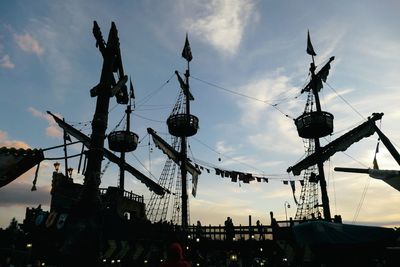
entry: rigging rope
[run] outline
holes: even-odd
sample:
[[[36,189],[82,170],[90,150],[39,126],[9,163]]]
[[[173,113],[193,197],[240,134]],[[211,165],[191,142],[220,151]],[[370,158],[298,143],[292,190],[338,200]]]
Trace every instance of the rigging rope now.
[[[105,165],[103,169],[100,174],[100,177],[101,179],[107,170],[111,162],[109,159],[108,161]]]
[[[139,115],[135,113],[132,113],[132,115],[140,118],[145,120],[159,123],[165,123],[165,121],[161,121],[152,119]]]
[[[167,85],[175,74],[174,72],[168,79],[166,82],[165,82],[159,87],[151,92],[141,100],[139,101],[137,101],[137,108],[141,107],[142,106],[146,103],[157,93],[166,85]]]
[[[279,104],[277,103],[274,104],[265,100],[263,100],[241,93],[231,90],[215,84],[202,80],[202,79],[191,76],[193,79],[197,80],[206,84],[225,91],[230,93],[236,95],[249,99],[267,104],[274,108],[288,118],[293,119],[293,117],[285,113],[277,107],[280,103]]]
[[[264,171],[257,168],[246,163],[240,161],[231,157],[224,155],[207,145],[206,144],[195,137],[191,137],[195,140],[209,149],[214,152],[227,158],[237,162],[245,166],[249,167],[253,169],[262,172],[260,173],[264,173]]]
[[[119,104],[118,103],[114,105],[108,112],[109,113],[111,113]]]
[[[325,82],[326,86],[327,84],[329,88],[340,98],[354,111],[363,119],[366,120],[366,118],[359,112],[347,101],[339,94],[337,92],[329,83]]]
[[[359,203],[356,209],[355,215],[354,215],[352,223],[354,224],[356,221],[358,217],[362,207],[366,194],[368,190],[371,179],[371,177],[369,176],[367,176],[367,180],[363,190],[361,198]]]

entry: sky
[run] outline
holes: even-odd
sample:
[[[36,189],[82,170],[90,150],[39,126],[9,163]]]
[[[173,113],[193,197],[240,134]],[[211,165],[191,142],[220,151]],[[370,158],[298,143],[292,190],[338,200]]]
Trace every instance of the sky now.
[[[207,172],[200,174],[196,198],[190,197],[190,223],[200,220],[204,224],[222,224],[229,215],[235,224],[248,224],[248,215],[264,224],[269,224],[269,212],[273,211],[278,220],[285,219],[285,202],[291,203],[286,215],[294,217],[296,209],[291,190],[282,180],[298,179],[285,171],[304,156],[303,140],[298,136],[292,119],[302,115],[307,97],[299,94],[307,79],[311,57],[305,52],[308,29],[316,53],[315,62],[320,67],[330,56],[335,56],[328,80],[321,93],[322,108],[335,116],[334,134],[321,141],[323,145],[364,121],[374,112],[384,112],[383,120],[377,123],[398,149],[400,142],[399,110],[400,66],[399,2],[387,0],[323,1],[218,0],[206,1],[177,0],[107,1],[0,1],[0,147],[45,148],[62,144],[62,132],[46,114],[47,109],[89,135],[96,100],[88,92],[100,81],[102,59],[92,34],[93,20],[97,21],[106,39],[113,20],[117,26],[125,73],[131,77],[135,88],[136,106],[131,119],[132,130],[139,135],[141,141],[137,150],[126,158],[129,163],[156,180],[166,159],[165,155],[154,147],[146,131],[149,126],[165,137],[167,132],[166,122],[180,89],[173,71],[185,72],[186,62],[181,56],[186,33],[189,37],[192,53],[190,87],[195,100],[191,104],[191,113],[200,119],[200,128],[196,136],[189,138],[189,156],[197,162],[224,169],[261,174],[270,178],[268,183],[239,184]],[[371,167],[378,136],[374,135],[351,146],[347,151],[336,154],[325,165],[332,214],[341,214],[344,222],[393,227],[400,225],[400,193],[383,182],[361,174],[338,173],[333,171],[334,166],[364,168]],[[0,227],[6,227],[13,216],[22,223],[26,207],[49,207],[51,180],[54,160],[46,160],[40,166],[36,192],[31,190],[35,167],[0,190]],[[382,144],[376,158],[381,169],[400,169],[398,165]],[[125,108],[111,99],[107,133],[121,120]],[[102,178],[101,187],[117,186],[118,169],[110,164]],[[131,175],[127,175],[126,188],[149,199],[149,191]],[[77,161],[71,161],[75,182],[82,182],[83,175],[76,173]],[[47,158],[63,156],[62,150],[44,152]],[[69,148],[69,154],[80,153],[80,144]],[[298,198],[301,187],[296,182]]]

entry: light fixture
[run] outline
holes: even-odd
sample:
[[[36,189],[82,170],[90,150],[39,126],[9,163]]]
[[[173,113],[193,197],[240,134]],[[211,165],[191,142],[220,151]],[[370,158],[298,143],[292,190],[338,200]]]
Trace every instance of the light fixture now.
[[[53,164],[56,172],[58,173],[60,165],[60,163],[58,162],[56,162]]]
[[[67,169],[68,175],[71,179],[72,178],[73,168],[69,168]]]

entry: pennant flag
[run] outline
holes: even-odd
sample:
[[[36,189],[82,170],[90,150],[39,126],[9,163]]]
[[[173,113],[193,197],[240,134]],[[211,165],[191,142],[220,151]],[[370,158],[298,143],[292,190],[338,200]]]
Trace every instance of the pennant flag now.
[[[310,37],[309,31],[308,30],[307,45],[307,49],[306,51],[309,55],[316,56],[316,54],[314,50],[311,42]]]
[[[295,193],[295,181],[290,181],[290,184],[293,194]]]
[[[197,191],[198,177],[197,172],[196,174],[192,176],[192,193],[193,197],[196,197]]]
[[[376,156],[379,151],[379,139],[377,144],[375,153],[373,161],[373,169],[377,169],[378,171],[379,167]]]
[[[294,201],[296,204],[297,206],[298,204],[298,202],[296,198],[295,191],[295,181],[290,181],[290,185],[291,187],[294,200]]]
[[[35,174],[35,176],[33,182],[33,187],[32,185],[31,191],[35,191],[37,190],[36,186],[38,174],[39,169],[40,165],[40,162],[39,162],[36,169]]]
[[[177,72],[176,70],[175,73],[179,82],[180,86],[184,93],[189,99],[190,100],[194,100],[194,98],[192,94],[190,93],[188,85],[185,83],[179,74],[178,70]]]
[[[186,33],[186,38],[184,47],[182,53],[182,57],[186,59],[189,63],[191,61],[193,57],[192,56],[190,45],[188,40],[188,36]]]
[[[378,170],[379,168],[379,166],[377,161],[376,154],[373,161],[373,169],[374,169]]]
[[[135,99],[134,91],[131,79],[130,80],[130,98]]]

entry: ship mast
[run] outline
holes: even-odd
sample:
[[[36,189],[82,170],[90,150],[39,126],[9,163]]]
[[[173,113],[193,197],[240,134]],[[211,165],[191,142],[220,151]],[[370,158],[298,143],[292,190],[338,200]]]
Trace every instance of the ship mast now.
[[[182,191],[181,195],[182,209],[182,227],[185,229],[188,225],[188,204],[187,181],[187,171],[185,162],[187,158],[187,139],[188,135],[181,135],[181,149],[180,153],[181,161],[181,173],[182,185],[181,187]],[[187,34],[186,38],[184,50],[189,49],[186,53],[190,53],[190,57],[189,55],[185,56],[187,63],[187,68],[185,74],[185,81],[187,90],[184,91],[185,95],[185,120],[190,123],[190,101],[189,92],[190,62],[192,58],[190,49]]]
[[[185,81],[183,81],[177,70],[175,72],[185,97],[185,107],[183,112],[171,115],[167,120],[168,129],[171,135],[181,138],[181,149],[179,153],[181,173],[181,211],[182,227],[185,228],[188,226],[188,204],[187,181],[187,175],[188,171],[187,167],[187,138],[196,134],[198,129],[198,118],[190,114],[190,101],[195,100],[190,92],[189,82],[190,72],[190,61],[193,59],[187,33],[186,35],[185,44],[182,52],[182,56],[187,62],[187,69],[185,73]]]
[[[331,218],[330,208],[329,203],[329,199],[327,191],[327,186],[324,172],[323,161],[319,161],[317,165],[318,169],[320,186],[321,192],[321,197],[324,217],[326,220],[330,220]],[[322,111],[318,92],[317,83],[314,83],[313,88],[312,86],[312,91],[314,95],[316,107],[316,111],[317,113],[321,113]],[[312,80],[317,79],[315,72],[315,66],[314,55],[312,55],[312,62],[310,67],[311,77]],[[315,152],[318,152],[321,148],[320,141],[318,137],[317,136],[314,140],[315,148]]]
[[[130,129],[130,116],[132,112],[132,99],[135,99],[134,95],[132,82],[130,79],[130,85],[129,102],[126,108],[125,112],[127,117],[126,118],[126,128],[125,135],[124,135],[126,139],[129,138],[130,134],[131,134]],[[124,164],[125,160],[125,153],[129,150],[125,149],[122,149],[120,157],[121,161],[120,168],[120,172],[119,187],[123,193],[124,190],[125,172]],[[130,144],[128,144],[123,144],[125,146]],[[126,140],[127,143],[130,141]]]
[[[108,115],[108,110],[113,83],[115,83],[113,74],[116,69],[121,79],[118,83],[123,84],[123,80],[124,76],[123,71],[120,54],[118,32],[113,21],[111,27],[109,34],[107,43],[104,42],[99,26],[94,21],[93,33],[96,39],[96,43],[104,59],[101,75],[100,82],[96,87],[91,90],[91,97],[97,96],[96,107],[92,123],[92,130],[91,141],[88,156],[87,168],[85,174],[83,191],[81,197],[81,204],[87,208],[87,211],[91,210],[94,211],[100,207],[99,189],[100,181],[101,165],[103,158],[103,152],[105,132],[107,127]]]
[[[307,140],[309,145],[308,151],[311,152],[313,144],[315,152],[316,153],[321,150],[320,139],[321,138],[330,134],[333,132],[333,115],[327,112],[322,111],[319,96],[319,92],[323,86],[322,81],[326,82],[330,67],[330,63],[335,59],[332,56],[325,65],[316,73],[316,69],[314,57],[316,54],[312,46],[309,33],[308,32],[307,47],[307,53],[312,56],[312,62],[310,65],[311,81],[302,89],[301,93],[306,92],[314,96],[315,104],[315,111],[311,111],[311,98],[309,97],[306,105],[306,109],[302,115],[295,120],[295,122],[299,136]],[[331,220],[331,216],[329,204],[329,198],[327,193],[326,182],[323,165],[323,160],[317,160],[318,175],[310,171],[304,177],[309,180],[305,182],[305,188],[303,188],[300,200],[301,201],[296,215],[296,219],[301,219],[304,217],[313,217],[315,214],[308,212],[322,206],[324,219]],[[306,199],[306,195],[314,199],[317,195],[317,190],[309,196],[310,191],[306,189],[313,187],[313,184],[318,182],[320,183],[322,204],[320,205]],[[299,175],[299,173],[293,171],[294,175]],[[292,171],[292,167],[290,167],[287,172]],[[304,215],[303,210],[307,210]]]

